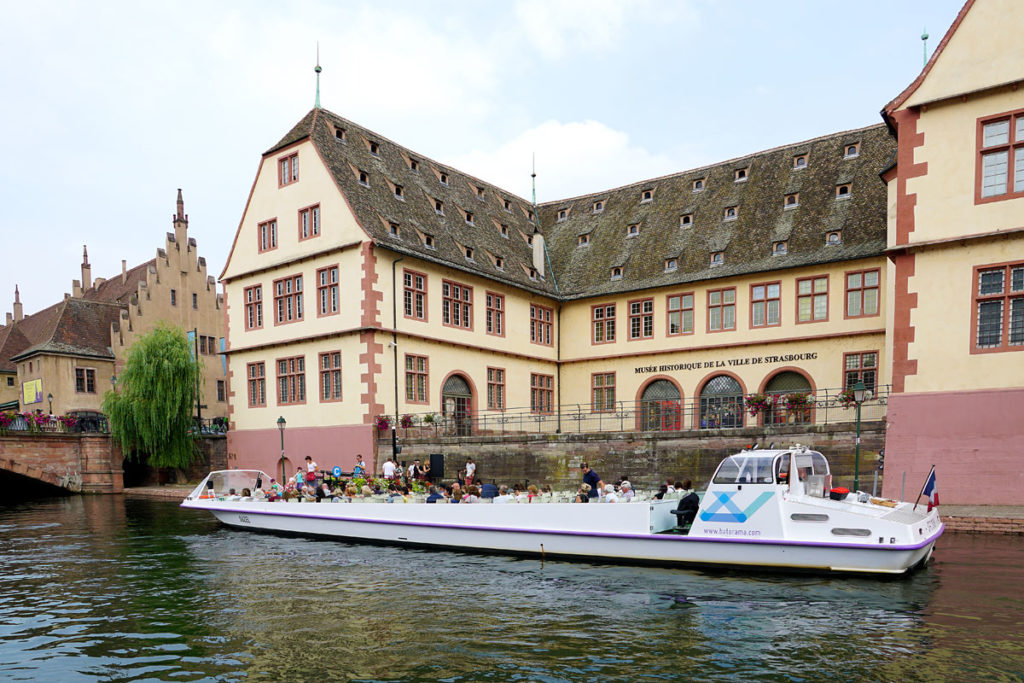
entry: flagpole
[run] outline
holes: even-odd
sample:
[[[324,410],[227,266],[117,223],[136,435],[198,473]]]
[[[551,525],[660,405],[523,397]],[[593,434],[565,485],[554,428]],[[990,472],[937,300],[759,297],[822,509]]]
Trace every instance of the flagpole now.
[[[935,468],[934,463],[931,467],[929,474],[926,478],[925,482],[922,487],[921,491],[915,501],[914,508],[913,506],[912,511],[916,511],[916,508],[919,502],[920,497],[924,494],[924,490],[930,480]]]

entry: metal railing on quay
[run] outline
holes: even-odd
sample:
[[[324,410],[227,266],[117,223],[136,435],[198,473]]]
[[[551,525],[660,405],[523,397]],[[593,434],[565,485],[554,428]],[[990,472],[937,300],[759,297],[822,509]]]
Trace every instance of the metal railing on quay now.
[[[575,403],[540,411],[528,406],[451,415],[435,412],[409,413],[398,416],[397,435],[403,439],[505,435],[640,432],[670,432],[847,423],[856,421],[856,404],[849,390],[823,389],[813,393],[793,392],[763,395],[733,396],[705,396],[687,400],[621,401],[599,404]],[[890,386],[877,387],[877,393],[861,404],[861,422],[873,422],[885,419]],[[393,415],[377,417],[378,440],[390,440]]]

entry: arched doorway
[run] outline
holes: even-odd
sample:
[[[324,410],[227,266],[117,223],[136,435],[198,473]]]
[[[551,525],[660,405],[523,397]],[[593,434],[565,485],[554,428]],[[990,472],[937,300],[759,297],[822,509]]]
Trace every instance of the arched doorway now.
[[[742,427],[744,422],[743,399],[742,387],[736,379],[727,375],[719,375],[710,379],[705,385],[700,395],[700,421],[699,425],[701,429],[735,428]]]
[[[471,435],[472,399],[472,391],[469,383],[464,376],[457,374],[452,374],[445,382],[442,388],[442,412],[446,425],[449,425],[449,433],[459,436],[467,436]]]
[[[796,371],[788,370],[776,374],[766,385],[764,393],[773,400],[764,413],[764,425],[795,424],[805,424],[811,421],[813,403],[803,403],[804,398],[794,401],[792,406],[787,401],[787,396],[793,395],[794,399],[805,395],[808,401],[813,390],[808,379]]]
[[[645,431],[679,431],[682,427],[682,404],[680,391],[672,382],[666,379],[658,379],[651,382],[643,391],[640,401],[641,429]]]

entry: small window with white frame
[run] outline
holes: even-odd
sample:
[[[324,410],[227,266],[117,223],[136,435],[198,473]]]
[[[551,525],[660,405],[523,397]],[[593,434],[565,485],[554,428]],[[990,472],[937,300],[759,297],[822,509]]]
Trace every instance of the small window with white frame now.
[[[711,267],[715,267],[720,266],[724,264],[724,252],[719,251],[717,252],[712,252],[710,258],[710,263]]]
[[[744,182],[748,179],[749,167],[742,167],[734,170],[734,182]]]
[[[802,169],[807,167],[808,163],[808,154],[799,154],[794,156],[793,161],[793,169],[796,170]]]
[[[738,206],[729,206],[724,209],[723,217],[723,221],[729,221],[736,220],[738,216]]]
[[[706,183],[704,179],[697,179],[692,182],[692,192],[702,192],[705,188]]]
[[[568,209],[558,209],[557,218],[557,222],[562,222],[566,220],[568,216]]]
[[[652,189],[645,189],[641,191],[641,203],[645,203],[649,202],[653,200],[653,196],[654,190]]]
[[[772,252],[773,256],[780,256],[788,254],[788,241],[777,241],[773,243]]]
[[[678,258],[669,258],[665,260],[664,269],[665,272],[672,272],[678,269]]]
[[[611,280],[621,280],[623,276],[623,268],[620,266],[616,266],[611,269]]]
[[[838,245],[842,244],[842,238],[841,231],[831,231],[826,234],[826,245],[831,246]]]
[[[640,233],[640,224],[638,223],[627,225],[627,238],[632,237],[638,236]]]
[[[679,223],[680,227],[689,227],[693,225],[693,213],[688,213],[680,216],[680,220]]]
[[[796,209],[799,205],[799,193],[791,193],[785,195],[784,200],[784,210],[789,209]]]
[[[604,208],[604,201],[599,200],[593,203],[593,213],[597,214],[603,212]]]
[[[835,198],[838,200],[842,200],[849,199],[852,195],[852,184],[848,183],[836,185]]]
[[[854,158],[859,156],[860,144],[859,142],[844,144],[844,158],[847,159]]]

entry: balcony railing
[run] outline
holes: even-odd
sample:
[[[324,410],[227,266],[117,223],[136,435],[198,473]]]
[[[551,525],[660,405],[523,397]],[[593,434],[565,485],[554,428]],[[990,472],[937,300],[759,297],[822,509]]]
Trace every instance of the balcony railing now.
[[[528,406],[450,415],[435,412],[409,413],[399,416],[397,431],[399,439],[557,433],[678,432],[706,429],[738,429],[746,427],[772,427],[831,424],[856,421],[856,406],[841,389],[824,389],[810,394],[793,392],[770,395],[770,400],[759,406],[742,396],[706,396],[689,400],[623,401],[599,405],[582,403],[564,404],[547,412],[537,412]],[[875,395],[861,404],[861,421],[866,422],[884,420],[890,386],[879,386]],[[386,440],[391,438],[391,423],[396,419],[392,416],[378,416],[378,440]]]

